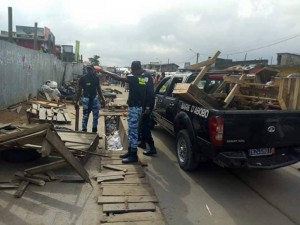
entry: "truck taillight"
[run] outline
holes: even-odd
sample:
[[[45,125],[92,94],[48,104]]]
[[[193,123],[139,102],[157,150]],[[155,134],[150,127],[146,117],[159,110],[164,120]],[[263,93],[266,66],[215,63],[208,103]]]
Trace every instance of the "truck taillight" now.
[[[223,143],[223,130],[224,120],[222,117],[218,116],[210,116],[208,120],[208,129],[209,127],[210,136],[212,144],[218,145],[222,145]]]

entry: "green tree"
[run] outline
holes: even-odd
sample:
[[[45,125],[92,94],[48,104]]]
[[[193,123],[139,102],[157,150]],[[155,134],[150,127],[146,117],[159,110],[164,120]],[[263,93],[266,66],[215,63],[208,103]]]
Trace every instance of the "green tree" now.
[[[89,59],[89,63],[94,65],[95,66],[99,66],[100,62],[99,60],[100,56],[96,55],[95,55],[91,58],[87,58]]]

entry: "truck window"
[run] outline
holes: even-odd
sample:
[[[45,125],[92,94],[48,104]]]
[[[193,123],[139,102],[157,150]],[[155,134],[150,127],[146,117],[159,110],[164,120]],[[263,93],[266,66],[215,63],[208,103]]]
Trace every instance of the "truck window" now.
[[[170,79],[171,81],[170,77],[167,77],[165,78],[160,82],[155,91],[156,94],[164,95],[170,82],[171,82]]]
[[[181,77],[174,77],[171,84],[169,86],[167,96],[173,97],[173,91],[177,83],[182,83],[183,78]]]

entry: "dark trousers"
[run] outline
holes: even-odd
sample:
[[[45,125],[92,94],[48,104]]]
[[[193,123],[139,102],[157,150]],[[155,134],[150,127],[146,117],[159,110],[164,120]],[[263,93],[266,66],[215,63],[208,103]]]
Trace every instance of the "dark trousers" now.
[[[149,146],[154,146],[154,141],[152,137],[151,130],[151,122],[152,124],[151,117],[151,113],[146,114],[144,113],[141,118],[139,126],[139,137],[141,141],[149,144]]]

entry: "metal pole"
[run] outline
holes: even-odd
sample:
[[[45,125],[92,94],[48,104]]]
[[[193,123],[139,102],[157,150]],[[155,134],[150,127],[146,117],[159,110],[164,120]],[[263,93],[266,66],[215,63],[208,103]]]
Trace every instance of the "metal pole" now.
[[[35,22],[34,35],[34,50],[37,50],[37,25],[38,27],[37,22]]]
[[[8,7],[8,28],[9,42],[13,42],[12,22],[12,7]]]
[[[198,63],[199,53],[197,53],[197,59],[196,63]]]

